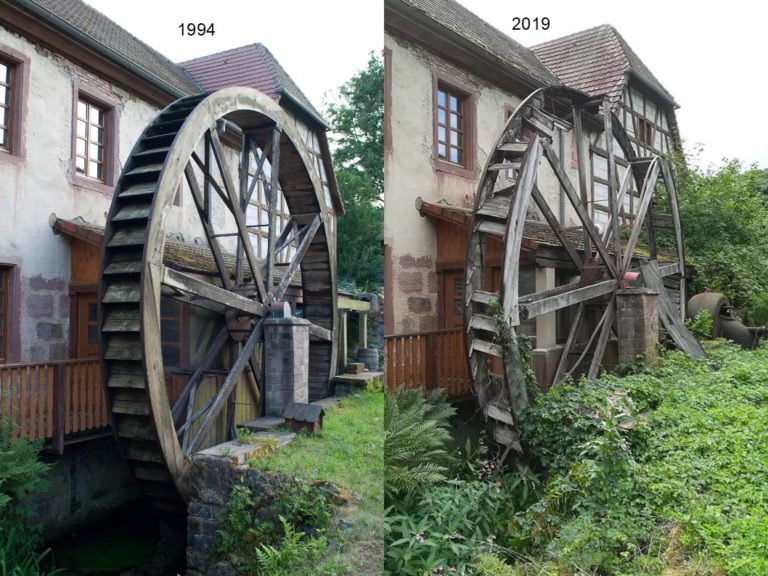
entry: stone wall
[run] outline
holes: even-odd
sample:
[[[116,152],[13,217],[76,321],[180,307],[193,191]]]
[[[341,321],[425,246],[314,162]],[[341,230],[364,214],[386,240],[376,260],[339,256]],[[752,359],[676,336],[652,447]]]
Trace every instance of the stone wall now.
[[[113,437],[107,437],[67,446],[62,456],[46,456],[45,460],[52,464],[49,474],[50,490],[34,498],[35,521],[43,526],[43,536],[47,541],[62,536],[82,526],[97,522],[125,505],[138,499],[139,494],[127,464],[120,454]]]
[[[309,321],[289,316],[288,318],[270,318],[265,321],[264,330],[264,339],[266,415],[281,417],[289,402],[307,403],[309,399],[308,381],[309,353]],[[322,397],[325,391],[315,390],[313,396]]]
[[[625,363],[634,361],[638,355],[642,355],[646,364],[651,364],[656,360],[659,331],[659,323],[657,297],[657,293],[644,288],[621,290],[617,292],[618,359],[619,363]]]
[[[274,497],[275,490],[288,479],[280,476],[267,474],[251,468],[247,465],[235,465],[229,457],[204,454],[199,454],[195,456],[190,475],[191,485],[190,501],[188,507],[187,551],[187,567],[186,576],[221,576],[235,574],[230,566],[217,557],[215,550],[221,523],[219,517],[223,507],[229,499],[231,487],[240,484],[249,488],[256,499],[265,505],[259,507],[259,511],[264,514],[264,519],[271,519],[268,505]]]
[[[37,275],[23,280],[22,289],[25,296],[25,305],[24,312],[30,324],[34,324],[34,331],[31,331],[31,339],[25,343],[28,351],[27,359],[32,362],[62,360],[68,357],[69,308],[70,300],[68,293],[68,281],[63,278],[45,278],[41,275]]]

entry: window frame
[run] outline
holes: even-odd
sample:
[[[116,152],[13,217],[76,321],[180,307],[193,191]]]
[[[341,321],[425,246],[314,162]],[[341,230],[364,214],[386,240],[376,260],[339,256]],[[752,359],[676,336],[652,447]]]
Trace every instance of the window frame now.
[[[469,87],[455,78],[438,72],[433,74],[432,91],[433,95],[432,100],[433,159],[434,166],[437,171],[443,172],[470,179],[475,179],[476,151],[476,97],[474,91]],[[463,163],[457,164],[439,157],[438,125],[439,115],[438,93],[440,89],[450,91],[451,95],[456,96],[463,104],[464,141],[463,146],[464,156]]]
[[[20,312],[20,303],[19,298],[21,293],[19,266],[13,263],[5,262],[0,262],[0,280],[3,284],[4,294],[2,305],[2,311],[4,318],[4,324],[2,328],[4,335],[3,350],[0,350],[0,364],[20,362],[20,330],[19,326]]]
[[[25,159],[26,145],[25,129],[27,112],[27,96],[29,92],[29,69],[30,59],[19,51],[0,43],[0,60],[12,70],[13,77],[10,102],[11,114],[9,125],[9,149],[0,148],[0,162],[22,163]]]
[[[107,195],[111,195],[114,189],[117,174],[118,144],[119,139],[117,105],[116,99],[105,94],[94,88],[75,79],[73,90],[73,99],[71,133],[71,152],[70,161],[71,181],[74,186],[100,192]],[[104,130],[105,134],[104,153],[104,181],[77,172],[77,138],[78,104],[81,100],[104,111]]]

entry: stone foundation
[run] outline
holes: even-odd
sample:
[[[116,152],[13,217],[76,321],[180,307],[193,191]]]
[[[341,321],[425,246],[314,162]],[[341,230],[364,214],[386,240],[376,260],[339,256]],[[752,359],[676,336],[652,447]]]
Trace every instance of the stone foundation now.
[[[308,403],[309,399],[308,377],[309,353],[309,322],[299,318],[287,317],[285,318],[270,318],[265,321],[264,334],[265,384],[266,416],[281,416],[289,402]]]

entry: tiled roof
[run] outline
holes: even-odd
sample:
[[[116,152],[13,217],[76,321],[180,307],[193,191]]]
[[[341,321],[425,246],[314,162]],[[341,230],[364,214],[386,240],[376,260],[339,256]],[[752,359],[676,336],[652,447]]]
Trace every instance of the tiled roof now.
[[[182,94],[192,94],[200,92],[200,88],[185,70],[131,34],[100,12],[80,0],[25,0],[24,4],[42,10],[49,17],[53,17],[53,23],[66,32],[69,25],[95,43],[96,47],[114,54],[106,54],[113,60],[116,56],[136,66],[153,78],[161,85],[165,85]]]
[[[545,86],[562,86],[560,80],[543,64],[532,50],[520,44],[454,0],[387,0],[390,4],[401,3],[422,13],[438,24],[486,51],[489,55],[497,58],[504,64],[528,76]]]
[[[184,271],[212,276],[216,276],[218,271],[211,251],[208,247],[168,238],[165,243],[163,262],[173,268]],[[62,233],[68,236],[77,238],[95,245],[101,245],[103,240],[104,228],[100,226],[87,222],[80,217],[71,220],[59,218],[54,215],[51,219],[51,226],[55,233]],[[236,267],[235,255],[224,251],[223,255],[225,263],[230,273],[234,276]],[[287,266],[275,266],[275,278],[280,281],[285,275]],[[293,286],[301,286],[301,270],[297,269],[290,283]]]
[[[322,123],[326,124],[319,113],[268,49],[259,42],[241,47],[187,61],[180,64],[206,91],[211,92],[227,86],[247,86],[261,91],[278,101],[286,95]]]
[[[611,25],[603,25],[537,45],[532,48],[541,61],[567,86],[593,96],[607,95],[614,104],[621,99],[623,88],[630,74],[635,76],[669,102],[676,106],[674,99],[642,61],[619,33]]]

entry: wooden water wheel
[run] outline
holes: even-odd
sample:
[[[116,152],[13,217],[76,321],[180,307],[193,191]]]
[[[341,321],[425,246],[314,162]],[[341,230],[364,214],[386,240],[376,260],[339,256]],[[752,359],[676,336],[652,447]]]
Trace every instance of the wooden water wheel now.
[[[304,146],[295,120],[266,95],[247,88],[227,88],[215,93],[182,98],[164,109],[146,128],[130,154],[117,185],[107,223],[101,272],[100,312],[104,371],[115,432],[139,485],[158,511],[184,511],[191,455],[209,445],[212,428],[224,429],[227,437],[234,435],[235,390],[248,385],[253,403],[261,400],[263,325],[272,305],[283,301],[290,286],[300,280],[303,317],[310,322],[309,381],[316,395],[326,393],[335,357],[336,282],[330,217],[314,159]],[[202,312],[215,327],[190,359],[191,369],[182,389],[170,397],[162,350],[167,334],[160,305],[163,301],[180,302]],[[190,268],[168,262],[167,238],[181,234],[195,243],[173,243],[177,263],[194,254],[197,259]],[[268,204],[255,220],[248,221],[251,196],[261,187]],[[265,258],[257,258],[252,235],[258,229],[266,245]],[[278,208],[291,216],[279,226]],[[213,387],[202,385],[211,374],[217,375]]]
[[[606,101],[590,101],[566,107],[556,93],[541,88],[523,101],[506,123],[489,157],[477,192],[466,259],[465,321],[466,343],[472,386],[495,440],[508,448],[520,450],[516,428],[517,415],[528,405],[526,378],[517,343],[522,322],[566,308],[570,325],[554,380],[556,384],[566,376],[595,378],[603,367],[606,347],[616,331],[615,292],[623,287],[626,274],[642,265],[646,276],[659,276],[653,286],[665,292],[665,283],[684,296],[676,300],[685,305],[685,276],[682,237],[674,184],[667,163],[662,157],[637,158],[625,132]],[[520,265],[526,250],[526,228],[547,227],[551,237],[556,238],[570,267],[570,280],[543,291],[520,296]],[[607,220],[601,229],[594,221],[588,193],[587,133],[582,126],[588,119],[594,140],[589,147],[590,155],[599,148],[607,162]],[[549,183],[548,189],[562,190],[576,226],[566,229],[537,182]],[[555,143],[557,130],[574,131],[576,182],[566,172],[572,158],[560,158]],[[666,296],[660,299],[661,320],[675,338],[681,331],[684,309],[673,310],[674,306]],[[501,243],[503,253],[500,285],[488,285],[493,242]],[[656,237],[664,231],[668,257],[661,259]],[[638,251],[638,241],[644,233],[647,250]],[[617,161],[623,165],[624,175],[618,174]],[[628,193],[634,196],[626,211]]]

